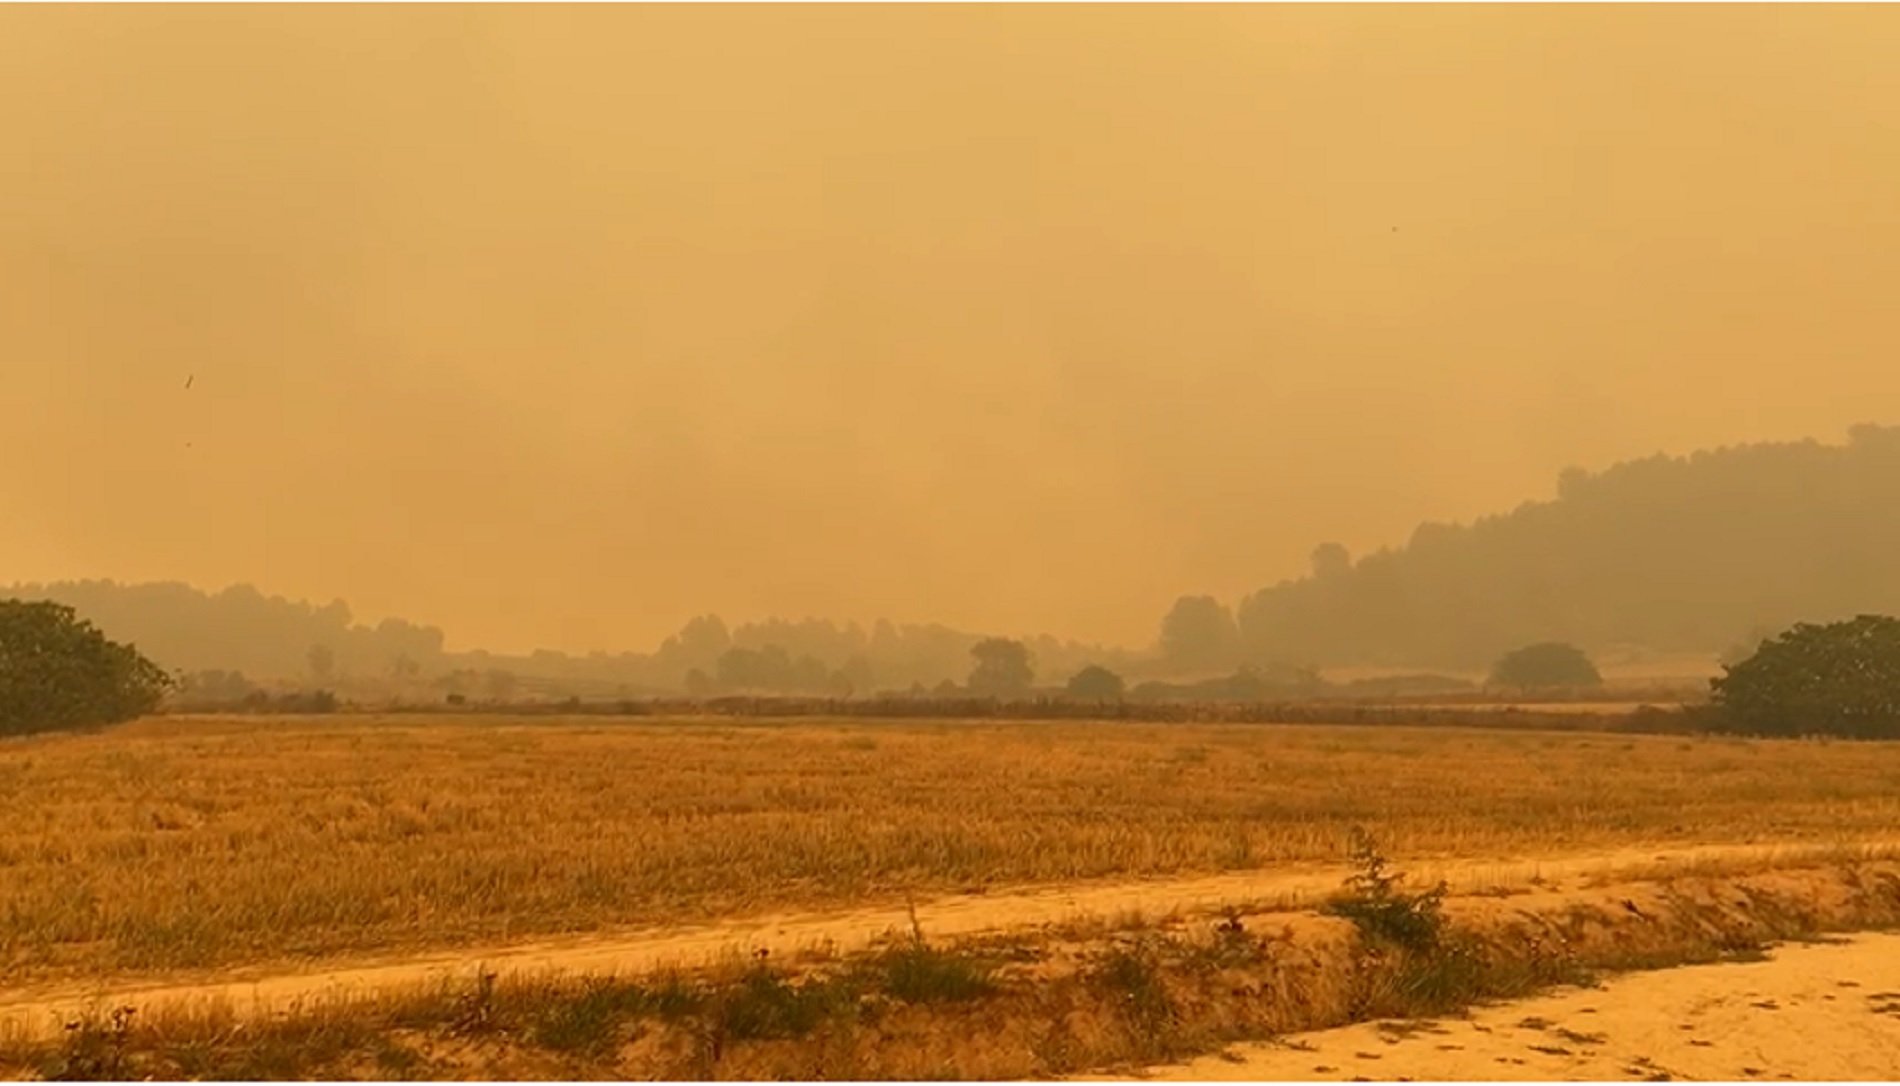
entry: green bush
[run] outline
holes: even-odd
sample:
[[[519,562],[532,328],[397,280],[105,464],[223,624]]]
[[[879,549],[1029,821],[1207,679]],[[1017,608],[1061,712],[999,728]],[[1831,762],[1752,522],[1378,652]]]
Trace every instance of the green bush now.
[[[1523,689],[1593,688],[1602,685],[1602,677],[1593,663],[1580,649],[1565,643],[1547,642],[1527,646],[1508,653],[1499,659],[1494,666],[1490,678],[1491,685]]]
[[[1753,655],[1724,669],[1725,675],[1711,680],[1712,699],[1721,724],[1729,730],[1764,735],[1826,734],[1865,738],[1900,738],[1900,619],[1864,614],[1852,620],[1823,625],[1799,624],[1761,645]]]
[[[1447,924],[1441,909],[1448,887],[1442,882],[1425,892],[1409,893],[1398,888],[1405,875],[1387,873],[1388,860],[1378,851],[1371,835],[1356,826],[1352,832],[1351,853],[1357,871],[1346,880],[1343,891],[1326,904],[1324,912],[1351,920],[1365,940],[1389,944],[1414,953],[1429,953],[1439,948]]]
[[[1120,701],[1125,695],[1125,682],[1120,675],[1098,665],[1090,664],[1071,676],[1066,685],[1066,692],[1070,698],[1088,701]]]
[[[959,1002],[973,1000],[990,994],[996,989],[991,970],[986,964],[964,955],[942,950],[916,939],[885,951],[877,960],[884,990],[897,999],[913,1003]]]
[[[108,724],[131,719],[155,710],[172,682],[164,671],[129,646],[110,641],[69,606],[51,602],[28,602],[14,599],[0,601],[0,734],[16,734]]]

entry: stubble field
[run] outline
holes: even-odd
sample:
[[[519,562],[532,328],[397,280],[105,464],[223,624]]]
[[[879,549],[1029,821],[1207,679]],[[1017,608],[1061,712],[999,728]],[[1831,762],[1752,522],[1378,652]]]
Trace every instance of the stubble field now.
[[[329,718],[158,718],[94,734],[0,742],[0,959],[11,982],[230,966],[335,954],[399,952],[640,925],[695,923],[774,910],[868,904],[1016,886],[1217,872],[1342,859],[1350,827],[1366,826],[1395,859],[1519,857],[1636,843],[1866,841],[1900,826],[1900,749],[1890,745],[1347,726],[854,722],[747,723],[643,719],[334,716]]]

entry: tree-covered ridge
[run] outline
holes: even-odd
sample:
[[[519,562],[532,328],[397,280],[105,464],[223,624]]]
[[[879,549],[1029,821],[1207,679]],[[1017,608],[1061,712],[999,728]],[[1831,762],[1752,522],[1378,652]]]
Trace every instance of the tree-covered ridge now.
[[[1566,641],[1590,648],[1634,644],[1661,651],[1721,652],[1755,630],[1900,606],[1900,427],[1860,426],[1845,445],[1805,442],[1749,445],[1627,462],[1595,474],[1572,468],[1559,477],[1558,496],[1466,525],[1422,524],[1407,544],[1348,561],[1331,546],[1316,554],[1314,574],[1267,588],[1241,601],[1236,618],[1247,657],[1324,665],[1358,663],[1475,667],[1527,642]]]

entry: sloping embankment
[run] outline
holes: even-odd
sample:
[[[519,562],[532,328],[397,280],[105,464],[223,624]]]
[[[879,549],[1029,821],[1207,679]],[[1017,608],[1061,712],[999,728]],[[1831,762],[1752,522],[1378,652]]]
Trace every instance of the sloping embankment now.
[[[1900,1067],[1900,933],[1881,933],[1778,946],[1766,958],[1621,974],[1593,987],[1563,988],[1518,1001],[1487,1005],[1446,1020],[1383,1020],[1240,1045],[1181,1064],[1146,1070],[1143,1077],[1192,1081],[1339,1081],[1357,1078],[1426,1081],[1514,1080],[1519,1081],[1693,1080],[1738,1081],[1889,1081]]]
[[[1865,861],[1602,886],[1595,889],[1452,898],[1429,939],[1394,939],[1366,926],[1309,911],[1190,915],[1159,924],[1080,923],[934,944],[910,937],[870,951],[783,965],[768,956],[655,975],[603,977],[510,976],[320,1001],[261,1019],[216,1005],[113,1018],[107,1006],[56,1038],[21,1036],[0,1046],[0,1071],[18,1076],[217,1078],[371,1077],[504,1078],[1034,1078],[1104,1069],[1122,1073],[1220,1050],[1229,1044],[1373,1020],[1447,1014],[1480,1000],[1520,997],[1553,985],[1587,982],[1594,973],[1757,955],[1771,941],[1900,924],[1900,861]]]

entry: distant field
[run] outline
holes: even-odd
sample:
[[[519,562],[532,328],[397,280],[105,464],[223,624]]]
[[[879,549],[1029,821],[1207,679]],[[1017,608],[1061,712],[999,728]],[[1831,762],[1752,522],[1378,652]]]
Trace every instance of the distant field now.
[[[1115,723],[638,720],[411,716],[160,718],[97,734],[0,741],[0,958],[10,980],[228,964],[334,952],[391,950],[646,923],[679,923],[781,908],[839,905],[1017,884],[1229,870],[1304,860],[1340,860],[1349,826],[1366,824],[1395,858],[1498,857],[1636,842],[1821,841],[1889,834],[1900,824],[1900,745],[1409,728]]]

